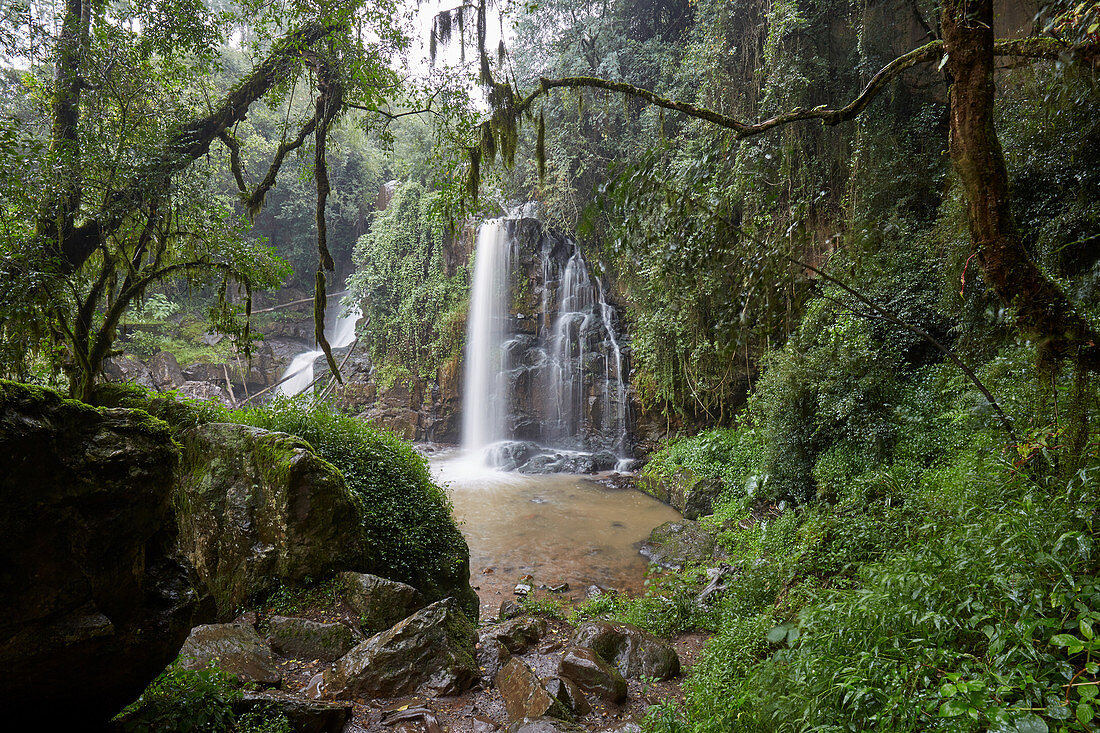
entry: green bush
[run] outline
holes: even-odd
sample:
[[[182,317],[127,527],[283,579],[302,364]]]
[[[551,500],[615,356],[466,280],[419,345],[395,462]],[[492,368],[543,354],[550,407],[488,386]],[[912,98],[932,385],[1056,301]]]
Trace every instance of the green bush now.
[[[234,677],[216,667],[210,667],[198,670],[188,670],[173,664],[162,672],[143,693],[140,698],[120,713],[116,720],[122,730],[128,733],[220,733],[233,730],[235,719],[231,703],[239,697]]]

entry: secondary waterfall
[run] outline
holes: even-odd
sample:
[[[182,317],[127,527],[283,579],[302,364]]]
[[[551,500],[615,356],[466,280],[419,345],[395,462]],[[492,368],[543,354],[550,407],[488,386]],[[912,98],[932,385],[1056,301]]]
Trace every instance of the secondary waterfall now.
[[[614,468],[630,453],[626,354],[620,345],[615,308],[607,302],[603,282],[593,276],[577,241],[545,230],[527,207],[512,217],[484,222],[477,235],[467,337],[463,403],[463,447],[480,453],[488,463],[501,468],[535,473],[596,471]]]
[[[303,352],[295,356],[290,365],[281,377],[282,381],[276,389],[278,394],[289,396],[297,395],[309,388],[314,380],[314,364],[317,358],[324,354],[323,350],[316,349]],[[356,338],[356,324],[361,316],[360,308],[356,305],[346,310],[341,307],[331,326],[329,342],[332,348],[340,348],[350,346]]]

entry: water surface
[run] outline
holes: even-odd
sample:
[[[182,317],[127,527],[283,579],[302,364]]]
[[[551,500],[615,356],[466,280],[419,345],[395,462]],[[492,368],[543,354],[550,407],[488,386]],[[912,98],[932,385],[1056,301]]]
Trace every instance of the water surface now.
[[[641,591],[647,562],[638,552],[638,545],[655,526],[680,517],[675,510],[638,491],[607,488],[588,477],[568,474],[534,475],[501,472],[486,468],[456,451],[431,457],[433,476],[446,488],[471,551],[471,581],[481,597],[483,618],[496,613],[502,600],[513,597],[514,585],[526,574],[534,575],[534,585],[555,585],[567,581],[571,590],[563,596],[572,600],[582,599],[587,586],[595,584],[632,592]]]

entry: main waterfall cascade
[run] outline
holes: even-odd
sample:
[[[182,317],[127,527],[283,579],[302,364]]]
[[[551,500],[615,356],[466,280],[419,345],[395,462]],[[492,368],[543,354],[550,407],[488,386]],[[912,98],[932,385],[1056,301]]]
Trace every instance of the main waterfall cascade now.
[[[584,473],[615,468],[629,458],[629,403],[626,385],[627,357],[620,345],[615,308],[607,302],[603,283],[593,276],[577,241],[545,230],[527,206],[512,217],[484,222],[477,236],[467,342],[463,418],[463,446],[497,468],[532,473],[571,472]]]
[[[296,355],[282,376],[276,391],[279,395],[293,396],[301,393],[310,387],[314,380],[314,362],[324,354],[323,350],[316,349],[303,352]],[[356,325],[361,316],[361,312],[357,304],[346,310],[341,306],[336,317],[326,327],[331,335],[329,341],[331,348],[341,348],[349,346],[356,340]]]

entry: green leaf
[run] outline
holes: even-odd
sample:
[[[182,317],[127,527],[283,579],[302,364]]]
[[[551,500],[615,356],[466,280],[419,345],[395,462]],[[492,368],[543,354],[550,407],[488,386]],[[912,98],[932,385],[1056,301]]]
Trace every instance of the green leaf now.
[[[945,683],[940,689],[941,696],[949,698],[954,696],[957,691],[957,687],[953,684],[949,683]]]
[[[783,642],[787,635],[788,627],[785,625],[773,627],[768,633],[767,638],[769,642],[777,644]]]
[[[1083,724],[1087,724],[1092,721],[1095,716],[1094,710],[1092,706],[1086,703],[1080,703],[1076,709],[1076,716],[1078,721]]]
[[[942,704],[939,710],[939,717],[955,717],[966,713],[969,709],[966,703],[961,700],[953,699]]]
[[[1079,645],[1080,641],[1078,638],[1068,634],[1058,634],[1051,639],[1051,643],[1056,646],[1068,647],[1072,645]]]
[[[1096,697],[1099,691],[1096,684],[1085,684],[1077,687],[1078,694],[1082,700],[1090,700]]]
[[[1094,636],[1093,628],[1087,619],[1082,618],[1079,623],[1079,628],[1085,639],[1092,640]]]
[[[1046,723],[1039,717],[1032,713],[1027,713],[1015,721],[1015,729],[1017,733],[1049,733],[1049,729]]]

